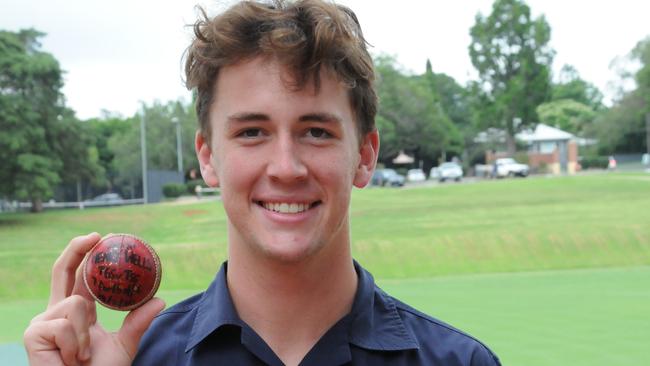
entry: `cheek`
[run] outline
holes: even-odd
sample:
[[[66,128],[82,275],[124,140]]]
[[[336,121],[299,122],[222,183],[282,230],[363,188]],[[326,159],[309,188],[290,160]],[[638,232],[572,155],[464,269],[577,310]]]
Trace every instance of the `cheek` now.
[[[222,190],[224,189],[237,191],[244,187],[251,179],[259,168],[256,160],[250,157],[243,156],[232,153],[224,155],[219,166],[219,174],[222,184]]]
[[[336,190],[343,192],[351,190],[352,185],[358,162],[358,158],[353,152],[346,149],[332,154],[322,154],[311,164],[315,167],[315,172],[320,178],[320,180],[326,182],[329,187],[336,187]]]

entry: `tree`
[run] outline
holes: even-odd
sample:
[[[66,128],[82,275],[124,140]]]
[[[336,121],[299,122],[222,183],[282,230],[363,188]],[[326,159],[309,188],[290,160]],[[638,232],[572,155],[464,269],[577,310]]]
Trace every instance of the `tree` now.
[[[598,150],[600,154],[609,155],[618,152],[636,153],[644,150],[645,127],[644,118],[644,103],[639,93],[634,92],[626,95],[615,105],[600,115],[594,120],[593,125],[589,126],[587,130],[587,135],[595,137],[598,141]]]
[[[641,99],[643,99],[645,106],[645,111],[650,113],[650,36],[649,36],[637,43],[637,44],[630,54],[631,58],[638,61],[641,65],[641,66],[634,76],[637,86],[637,91],[640,95]]]
[[[474,154],[473,147],[473,140],[477,133],[472,117],[471,100],[471,96],[466,89],[457,83],[455,79],[443,73],[437,73],[433,72],[430,61],[427,60],[425,73],[422,77],[426,78],[435,99],[458,131],[462,144],[462,149],[463,161],[470,163]]]
[[[196,121],[191,106],[180,101],[171,101],[165,104],[156,102],[151,105],[143,104],[143,112],[146,123],[146,141],[148,169],[153,170],[177,170],[176,128],[172,121],[174,117],[181,125],[183,165],[185,171],[198,167],[194,152],[194,139],[196,128]],[[107,145],[113,155],[111,168],[116,173],[115,184],[119,186],[133,198],[136,192],[136,186],[142,178],[140,137],[140,116],[136,116],[126,120],[126,127],[118,129],[108,138]]]
[[[650,144],[646,122],[650,108],[650,36],[639,42],[627,57],[641,65],[635,72],[628,72],[625,76],[634,78],[636,88],[623,94],[621,98],[608,110],[596,119],[590,133],[598,139],[598,146],[600,154],[610,154],[616,152],[635,152],[647,151]]]
[[[483,95],[480,99],[486,111],[480,116],[487,119],[481,122],[486,127],[498,127],[506,130],[508,150],[509,154],[514,154],[515,148],[514,135],[521,129],[537,121],[536,106],[548,100],[550,92],[549,69],[554,53],[548,45],[550,38],[550,27],[543,16],[532,20],[529,7],[521,0],[496,0],[489,16],[485,17],[479,13],[475,16],[476,22],[469,32],[472,39],[469,50],[472,63],[479,73],[480,81],[475,90]]]
[[[471,124],[471,114],[467,90],[457,83],[455,79],[443,73],[436,73],[432,70],[430,61],[427,60],[425,75],[422,76],[427,79],[434,100],[438,102],[451,121],[461,130],[468,128]]]
[[[377,125],[382,137],[382,146],[379,157],[380,161],[385,161],[395,156],[401,150],[406,150],[416,154],[416,158],[432,161],[437,157],[451,151],[459,153],[462,149],[462,141],[459,132],[441,107],[435,94],[431,92],[431,87],[427,78],[420,76],[408,76],[399,70],[396,62],[392,57],[382,56],[375,60],[376,68],[379,75],[378,88],[380,103],[377,119]]]
[[[60,91],[63,85],[61,69],[56,59],[48,53],[41,51],[39,40],[44,34],[33,29],[29,29],[16,32],[0,31],[0,160],[2,164],[0,171],[0,194],[10,198],[27,199],[32,202],[32,212],[42,211],[42,201],[52,196],[54,187],[61,181],[96,174],[97,165],[93,163],[91,142],[81,128],[72,111],[64,107],[64,99]]]
[[[572,99],[558,99],[538,106],[537,113],[541,122],[572,133],[581,136],[583,136],[589,125],[594,119],[596,115],[593,109],[589,106]]]
[[[112,191],[118,187],[116,180],[118,179],[118,173],[113,162],[115,155],[113,151],[109,147],[109,139],[115,135],[123,135],[133,125],[137,124],[135,117],[125,118],[117,114],[103,110],[101,118],[94,118],[84,121],[90,128],[95,139],[95,143],[98,155],[99,162],[106,173],[105,176],[105,181],[95,186],[103,188],[107,191]]]
[[[636,72],[635,79],[638,87],[637,91],[640,99],[642,99],[644,104],[643,111],[645,115],[646,125],[646,152],[650,153],[650,35],[636,45],[632,52],[632,57],[639,61],[643,66]]]
[[[559,82],[552,85],[551,101],[555,101],[565,99],[569,99],[590,107],[594,111],[602,110],[604,106],[602,103],[603,95],[596,86],[580,78],[579,74],[573,66],[569,65],[564,65],[559,76]]]
[[[105,181],[106,171],[101,164],[95,136],[91,126],[78,120],[71,109],[63,108],[58,120],[60,127],[60,135],[65,137],[59,140],[51,142],[56,155],[59,156],[63,164],[60,172],[61,182],[65,186],[74,186],[76,193],[75,198],[81,201],[81,186],[83,182],[88,182],[92,185],[97,186],[103,185]]]

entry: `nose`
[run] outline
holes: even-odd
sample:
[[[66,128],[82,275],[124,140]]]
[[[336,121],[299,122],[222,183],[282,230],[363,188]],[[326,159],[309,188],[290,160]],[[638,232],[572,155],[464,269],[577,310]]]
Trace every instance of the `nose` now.
[[[304,163],[302,154],[298,145],[292,138],[287,136],[283,138],[278,139],[272,155],[269,160],[270,161],[267,167],[267,174],[275,181],[290,183],[303,180],[307,177],[308,171],[307,167]]]

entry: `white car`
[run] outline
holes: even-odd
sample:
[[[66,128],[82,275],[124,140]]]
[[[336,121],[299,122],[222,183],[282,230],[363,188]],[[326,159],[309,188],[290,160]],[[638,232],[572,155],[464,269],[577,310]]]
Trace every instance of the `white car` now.
[[[463,172],[462,168],[459,164],[452,162],[442,163],[439,167],[432,168],[430,172],[430,179],[436,179],[441,182],[443,182],[446,180],[451,180],[460,181],[463,176]]]
[[[528,176],[529,172],[529,166],[526,164],[522,164],[517,162],[511,158],[502,158],[495,161],[493,169],[492,176],[496,178],[519,176],[524,177]]]
[[[406,180],[409,182],[422,182],[426,180],[426,176],[422,169],[409,169],[407,173]]]

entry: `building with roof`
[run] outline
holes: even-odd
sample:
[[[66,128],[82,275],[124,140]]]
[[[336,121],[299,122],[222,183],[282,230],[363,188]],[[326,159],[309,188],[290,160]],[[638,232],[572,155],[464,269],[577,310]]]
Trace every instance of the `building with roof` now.
[[[516,135],[516,139],[524,143],[528,146],[528,163],[531,168],[540,171],[545,170],[550,173],[557,174],[565,173],[574,174],[578,169],[578,141],[574,135],[563,130],[540,123],[536,125],[535,130],[526,130]]]
[[[594,143],[595,141],[579,138],[570,133],[545,124],[539,123],[532,129],[525,130],[514,136],[519,143],[527,146],[527,150],[528,164],[533,172],[543,172],[555,174],[573,174],[579,169],[578,158],[578,147]],[[497,129],[488,129],[477,136],[474,142],[485,143],[505,143],[505,131]],[[508,152],[486,151],[486,162],[490,163],[499,158],[508,157]]]

